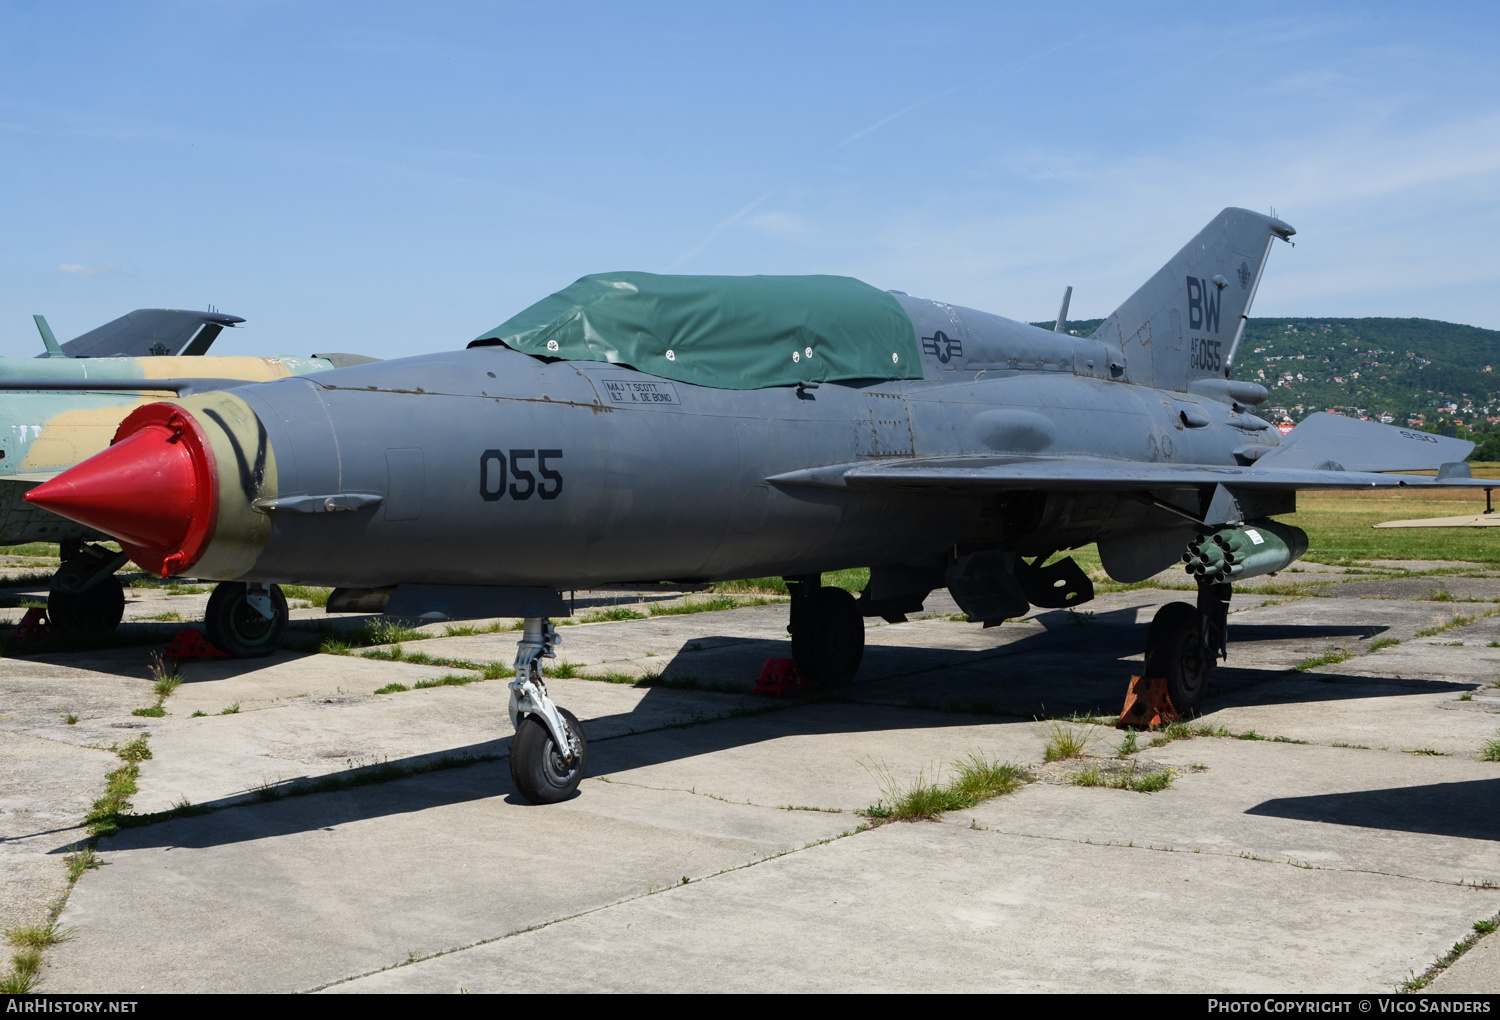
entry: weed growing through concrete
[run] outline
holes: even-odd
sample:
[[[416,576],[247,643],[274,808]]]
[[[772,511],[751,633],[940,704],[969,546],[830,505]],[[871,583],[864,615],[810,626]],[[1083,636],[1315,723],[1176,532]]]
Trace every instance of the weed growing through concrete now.
[[[65,724],[71,726],[76,725],[80,718],[75,713],[68,713],[64,718]]]
[[[237,701],[232,703],[220,712],[221,715],[229,715],[238,714],[241,709],[241,703]]]
[[[1417,992],[1428,986],[1440,973],[1449,967],[1473,947],[1480,939],[1497,930],[1500,925],[1500,918],[1491,918],[1474,924],[1472,933],[1458,942],[1421,975],[1412,975],[1396,987],[1398,991],[1409,993]]]
[[[1323,666],[1342,663],[1354,657],[1354,653],[1343,649],[1331,648],[1321,656],[1310,658],[1294,667],[1295,671],[1303,672]]]
[[[148,669],[153,682],[153,689],[159,699],[163,701],[178,689],[183,681],[178,668],[179,664],[175,660],[169,665],[160,652],[152,652]]]
[[[139,763],[152,757],[145,734],[123,745],[115,745],[110,748],[122,759],[123,765],[106,775],[106,790],[104,796],[95,801],[85,819],[85,828],[95,836],[116,832],[131,807],[129,798],[138,792]]]
[[[375,690],[374,694],[378,695],[396,693],[408,691],[412,689],[403,683],[394,682]]]
[[[1418,748],[1416,749],[1403,749],[1403,753],[1410,754],[1416,756],[1446,756],[1446,754],[1437,750],[1428,748]]]
[[[1372,653],[1388,647],[1398,646],[1401,643],[1399,639],[1388,637],[1378,638],[1370,644],[1369,651]]]
[[[1215,727],[1204,724],[1194,724],[1178,721],[1169,724],[1152,738],[1151,747],[1160,747],[1177,740],[1204,737],[1225,738],[1233,735],[1224,727]]]
[[[99,869],[102,861],[92,847],[81,847],[75,844],[69,854],[65,855],[64,860],[68,868],[68,881],[70,885],[75,884],[86,871]]]
[[[1136,731],[1132,729],[1127,731],[1126,736],[1118,748],[1118,757],[1124,759],[1138,751],[1137,736]]]
[[[1479,760],[1490,762],[1500,762],[1500,739],[1493,739],[1486,742],[1482,747],[1479,756]]]
[[[1458,700],[1463,702],[1473,701],[1473,691],[1467,691],[1459,696]]]
[[[1143,793],[1159,792],[1171,784],[1176,773],[1170,768],[1159,771],[1139,771],[1136,762],[1132,761],[1126,766],[1118,768],[1102,768],[1097,764],[1091,764],[1071,777],[1072,784],[1085,787],[1102,787],[1130,790]]]
[[[885,764],[861,764],[877,779],[882,795],[881,800],[863,812],[868,817],[889,821],[931,820],[946,812],[970,808],[984,801],[1013,792],[1032,780],[1030,775],[1020,766],[998,762],[977,752],[972,752],[952,764],[953,779],[944,785],[926,782],[924,773],[919,773],[914,784],[907,788],[896,782]]]
[[[1049,731],[1044,752],[1044,761],[1049,762],[1082,757],[1086,754],[1089,748],[1097,739],[1093,726],[1063,726],[1059,721],[1053,721]]]
[[[764,598],[749,598],[715,597],[703,600],[686,600],[676,605],[652,605],[649,610],[651,616],[681,615],[728,610],[751,606],[769,605],[781,601]]]
[[[450,674],[439,678],[422,680],[413,685],[413,689],[422,689],[449,686],[461,686],[483,681],[485,677],[471,674],[466,675]]]
[[[189,718],[195,718],[206,717],[207,713],[202,710],[196,710],[190,714]]]

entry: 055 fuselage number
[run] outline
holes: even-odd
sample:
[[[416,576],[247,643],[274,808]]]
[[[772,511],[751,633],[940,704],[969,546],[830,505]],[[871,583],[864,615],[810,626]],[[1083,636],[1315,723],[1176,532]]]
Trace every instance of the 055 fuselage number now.
[[[509,495],[512,500],[524,501],[536,495],[545,500],[556,499],[563,489],[562,473],[548,463],[563,458],[563,451],[556,449],[488,449],[481,454],[479,468],[479,488],[482,499],[486,501],[498,501]]]

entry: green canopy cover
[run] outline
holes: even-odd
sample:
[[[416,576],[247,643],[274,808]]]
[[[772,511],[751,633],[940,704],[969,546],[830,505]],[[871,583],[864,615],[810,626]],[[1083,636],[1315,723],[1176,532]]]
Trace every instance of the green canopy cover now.
[[[747,389],[855,379],[919,379],[923,376],[913,324],[894,297],[863,282],[842,276],[669,276],[635,272],[592,274],[524,310],[472,342],[470,346],[502,345],[534,356],[612,363],[681,382],[725,389]]]

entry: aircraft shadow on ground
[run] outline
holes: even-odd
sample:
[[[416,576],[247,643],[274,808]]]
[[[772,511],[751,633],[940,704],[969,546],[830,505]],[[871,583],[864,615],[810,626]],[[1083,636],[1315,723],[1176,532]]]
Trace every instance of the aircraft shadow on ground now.
[[[603,775],[674,762],[781,738],[974,725],[973,711],[1016,718],[1110,711],[1123,699],[1125,680],[1120,659],[1139,654],[1147,631],[1130,608],[1098,614],[1083,623],[1063,610],[1037,617],[1043,628],[1006,644],[983,650],[877,645],[868,646],[862,673],[871,678],[811,702],[786,704],[743,702],[766,712],[745,717],[685,718],[681,691],[667,687],[651,688],[631,712],[588,720],[588,729],[612,735],[591,742],[591,775]],[[241,806],[122,831],[115,839],[118,848],[154,846],[204,847],[316,830],[346,823],[502,796],[522,810],[503,761],[417,774],[396,781]],[[1319,683],[1317,676],[1222,666],[1215,676],[1233,702],[1286,703],[1402,695],[1468,689],[1460,684],[1386,678],[1354,678],[1342,683]],[[718,652],[758,659],[788,654],[786,640],[705,639],[712,647],[696,651],[690,641],[672,657],[666,675],[691,674],[693,659]],[[1351,794],[1268,802],[1253,811],[1300,810],[1309,818],[1319,812],[1382,819],[1377,794]],[[1379,626],[1251,625],[1234,629],[1236,643],[1295,638],[1370,637],[1387,629]],[[511,744],[509,736],[445,751],[451,757],[504,755]],[[421,768],[433,753],[387,762],[398,769]],[[1383,791],[1399,809],[1412,791]],[[1500,787],[1485,787],[1488,803],[1500,802]],[[1034,661],[1023,669],[1006,661],[1030,656]],[[227,808],[234,797],[204,805]]]
[[[1370,828],[1495,841],[1500,841],[1500,778],[1269,800],[1248,810],[1247,814]]]

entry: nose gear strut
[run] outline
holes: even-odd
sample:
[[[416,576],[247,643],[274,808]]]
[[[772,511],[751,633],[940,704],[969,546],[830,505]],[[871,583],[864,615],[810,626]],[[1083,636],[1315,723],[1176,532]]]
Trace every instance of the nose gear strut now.
[[[515,678],[510,684],[509,716],[515,731],[510,754],[511,773],[520,794],[532,803],[554,803],[573,795],[583,777],[587,758],[587,743],[580,724],[573,714],[555,705],[547,694],[540,659],[556,657],[555,647],[562,642],[554,625],[546,618],[534,617],[525,619],[515,662]]]

